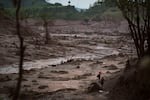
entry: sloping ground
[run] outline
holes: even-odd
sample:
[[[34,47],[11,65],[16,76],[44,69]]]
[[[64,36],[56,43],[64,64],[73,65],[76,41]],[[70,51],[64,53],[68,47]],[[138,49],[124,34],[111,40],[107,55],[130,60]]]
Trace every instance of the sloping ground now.
[[[143,58],[140,62],[139,60],[138,64],[136,60],[131,60],[130,64],[127,64],[125,71],[118,80],[118,81],[115,86],[112,90],[110,94],[111,94],[111,95],[110,99],[113,100],[150,100],[150,78],[149,80],[150,72],[150,59],[149,57],[145,57],[147,58]]]

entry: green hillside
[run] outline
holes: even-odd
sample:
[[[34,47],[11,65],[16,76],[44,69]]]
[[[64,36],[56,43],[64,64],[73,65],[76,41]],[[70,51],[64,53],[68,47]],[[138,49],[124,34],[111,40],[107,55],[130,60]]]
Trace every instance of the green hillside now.
[[[108,19],[106,20],[115,20],[117,19],[122,20],[123,18],[122,14],[118,7],[117,8],[116,0],[105,0],[104,2],[100,2],[100,1],[95,2],[93,6],[91,6],[85,13],[84,11],[84,16],[86,16],[90,19],[98,21],[104,20]]]
[[[115,2],[115,0],[107,0],[103,2],[98,2],[100,1],[95,2],[93,6],[86,10],[84,10],[78,9],[73,6],[63,6],[63,5],[59,3],[51,4],[47,2],[45,1],[47,0],[22,0],[22,6],[21,15],[26,18],[39,18],[44,15],[51,19],[57,19],[74,20],[79,20],[90,19],[99,21],[106,17],[113,18],[117,18],[117,17],[121,18],[121,14],[119,10],[120,9],[117,9]],[[4,7],[7,12],[10,16],[14,17],[15,13],[15,9],[13,7],[11,0],[1,0],[0,3],[0,5]]]
[[[50,4],[48,3],[44,0],[22,0],[22,7],[29,7],[38,6],[40,7],[43,6]],[[10,0],[0,0],[1,7],[2,6],[6,8],[12,8],[13,6],[12,1]]]
[[[65,19],[72,20],[79,19],[81,18],[81,14],[78,12],[74,6],[62,6],[62,4],[58,3],[52,4],[48,3],[44,0],[22,0],[22,4],[21,15],[22,16],[25,18],[40,18],[42,16],[46,14],[46,15],[48,18],[59,19]],[[4,1],[0,1],[0,4],[3,5],[4,8],[9,15],[10,16],[14,17],[15,15],[15,9],[13,7],[12,2],[9,1],[11,0],[8,0]]]

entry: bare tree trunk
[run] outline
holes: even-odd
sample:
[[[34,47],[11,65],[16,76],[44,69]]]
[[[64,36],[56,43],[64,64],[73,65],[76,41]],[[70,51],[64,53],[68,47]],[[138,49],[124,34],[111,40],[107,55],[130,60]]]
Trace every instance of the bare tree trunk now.
[[[18,0],[16,6],[16,28],[17,32],[16,32],[18,36],[20,43],[20,51],[19,66],[19,74],[18,72],[19,78],[18,79],[16,88],[15,93],[13,97],[13,100],[18,100],[20,92],[22,80],[23,74],[23,67],[24,53],[25,49],[24,44],[24,40],[20,32],[20,23],[19,18],[20,20],[19,16],[20,18],[19,14],[21,6],[21,0]]]
[[[44,19],[44,23],[45,33],[45,44],[48,44],[50,39],[50,37],[48,29],[48,23],[46,19]]]
[[[138,58],[140,59],[144,56],[148,54],[149,56],[150,54],[150,11],[149,13],[150,9],[150,0],[119,0],[118,1],[117,0],[118,6],[121,10],[123,14],[123,15],[128,22],[132,37],[134,41],[135,46],[137,51]],[[148,46],[148,50],[145,49],[145,46],[146,42],[144,41],[147,41]]]
[[[147,34],[148,38],[147,39],[148,47],[147,54],[150,55],[150,0],[147,0],[146,4],[148,5],[146,5],[147,7],[146,11],[147,9]]]

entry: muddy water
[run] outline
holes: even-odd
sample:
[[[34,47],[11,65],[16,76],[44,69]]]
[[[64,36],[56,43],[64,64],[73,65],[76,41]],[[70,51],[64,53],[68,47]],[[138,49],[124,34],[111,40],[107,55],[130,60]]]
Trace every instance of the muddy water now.
[[[62,57],[50,59],[44,60],[38,60],[27,62],[24,63],[24,70],[30,70],[35,68],[39,69],[47,67],[54,65],[57,65],[65,63],[71,60],[90,60],[99,59],[109,55],[117,54],[119,53],[118,51],[113,49],[113,48],[104,47],[100,46],[96,46],[98,47],[94,47],[94,51],[96,52],[91,53],[79,54],[72,56]],[[18,73],[18,65],[16,64],[12,64],[14,65],[9,65],[1,67],[0,70],[0,74]]]

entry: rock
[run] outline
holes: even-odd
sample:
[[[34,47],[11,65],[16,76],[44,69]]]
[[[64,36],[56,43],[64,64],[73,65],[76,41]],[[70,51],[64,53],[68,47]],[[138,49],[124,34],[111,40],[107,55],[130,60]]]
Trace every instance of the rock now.
[[[102,90],[102,88],[101,84],[97,82],[93,82],[93,84],[92,82],[88,88],[88,92],[91,92],[89,93],[94,92],[99,92],[97,91]]]
[[[47,85],[43,85],[38,87],[40,89],[44,89],[49,87]]]

